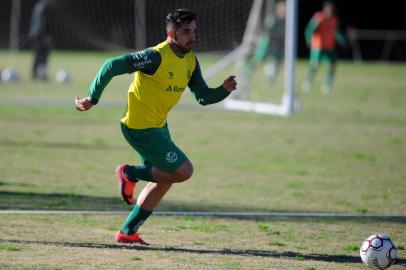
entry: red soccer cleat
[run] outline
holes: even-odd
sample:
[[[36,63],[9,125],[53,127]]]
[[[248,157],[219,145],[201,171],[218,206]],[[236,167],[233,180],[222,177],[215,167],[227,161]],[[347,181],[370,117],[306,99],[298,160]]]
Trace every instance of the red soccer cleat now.
[[[121,232],[122,231],[118,231],[116,234],[115,238],[118,243],[126,243],[135,244],[150,245],[150,244],[146,242],[141,238],[139,233],[135,233],[130,235],[126,235]]]
[[[116,167],[115,172],[118,178],[119,184],[119,191],[121,195],[123,200],[128,204],[130,205],[134,204],[134,202],[133,193],[136,186],[136,182],[138,182],[138,179],[135,183],[127,178],[124,172],[125,168],[129,166],[126,164],[121,164]]]

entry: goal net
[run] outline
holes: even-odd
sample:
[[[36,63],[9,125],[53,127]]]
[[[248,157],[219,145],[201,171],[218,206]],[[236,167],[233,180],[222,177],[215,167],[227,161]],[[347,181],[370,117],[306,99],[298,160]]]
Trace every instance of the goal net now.
[[[242,40],[239,46],[224,57],[205,72],[206,78],[213,76],[229,65],[233,65],[239,80],[238,91],[234,93],[231,99],[226,100],[223,104],[228,109],[246,111],[269,114],[288,115],[300,109],[300,104],[294,89],[296,50],[296,18],[297,0],[282,1],[268,0],[253,0]]]
[[[196,11],[198,24],[198,40],[194,48],[208,84],[213,87],[222,83],[229,74],[237,75],[238,90],[220,106],[227,109],[286,115],[291,113],[296,107],[293,83],[296,42],[296,12],[297,0],[252,0],[209,0],[201,1],[179,0],[122,0],[118,1],[102,0],[42,0],[49,4],[45,14],[45,22],[47,31],[52,38],[53,50],[116,51],[122,53],[132,51],[155,45],[165,39],[165,18],[168,12],[180,7],[187,8]],[[39,0],[3,0],[3,7],[0,12],[1,17],[0,36],[0,48],[16,50],[30,48],[29,37],[30,22],[32,11]],[[186,97],[184,103],[191,103],[192,98]]]

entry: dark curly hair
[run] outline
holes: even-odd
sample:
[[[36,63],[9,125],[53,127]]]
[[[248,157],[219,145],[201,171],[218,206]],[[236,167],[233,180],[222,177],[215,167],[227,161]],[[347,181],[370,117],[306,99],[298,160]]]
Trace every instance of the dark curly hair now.
[[[174,27],[175,29],[179,28],[182,24],[186,22],[189,23],[192,21],[196,20],[196,13],[187,9],[181,8],[178,9],[169,13],[166,17],[166,29],[170,26]]]

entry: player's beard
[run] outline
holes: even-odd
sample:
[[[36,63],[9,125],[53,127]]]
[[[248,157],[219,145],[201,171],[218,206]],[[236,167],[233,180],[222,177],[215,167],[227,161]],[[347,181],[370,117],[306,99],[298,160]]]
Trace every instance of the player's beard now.
[[[192,46],[188,47],[185,47],[178,45],[178,47],[181,52],[185,54],[190,52],[192,48]]]
[[[175,33],[175,43],[174,43],[178,50],[183,53],[185,54],[190,52],[192,49],[194,42],[189,42],[185,44],[188,45],[188,47],[182,46],[182,45],[178,43],[178,40]]]
[[[192,49],[192,45],[191,43],[189,47],[187,47],[183,46],[178,43],[174,43],[174,44],[180,52],[184,54],[189,53]]]

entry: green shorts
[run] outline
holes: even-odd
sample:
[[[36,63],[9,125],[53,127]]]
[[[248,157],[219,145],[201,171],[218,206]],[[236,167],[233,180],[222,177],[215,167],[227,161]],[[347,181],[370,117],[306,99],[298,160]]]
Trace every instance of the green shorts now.
[[[173,172],[181,166],[187,159],[186,155],[177,147],[171,139],[167,124],[161,128],[135,129],[131,129],[121,122],[122,133],[130,145],[139,153],[141,161],[144,165],[150,164],[166,172]]]
[[[330,50],[332,51],[326,50],[311,49],[310,57],[310,61],[312,64],[316,64],[320,63],[321,60],[324,60],[328,62],[328,63],[335,64],[336,62],[337,56],[335,50]]]

